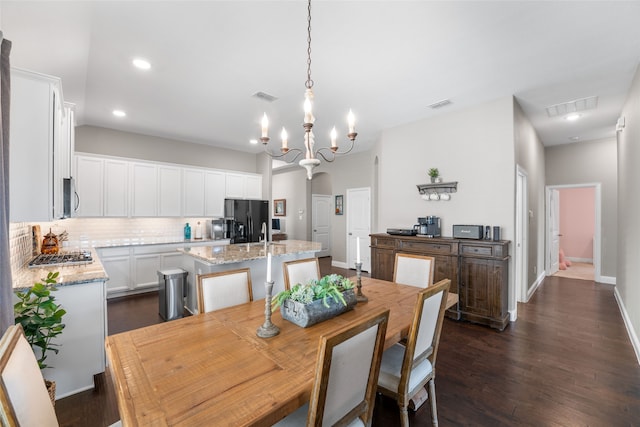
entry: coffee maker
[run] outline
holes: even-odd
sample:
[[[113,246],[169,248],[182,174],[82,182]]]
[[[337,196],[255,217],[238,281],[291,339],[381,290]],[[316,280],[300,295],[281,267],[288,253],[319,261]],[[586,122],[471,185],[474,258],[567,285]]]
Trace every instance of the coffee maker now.
[[[440,218],[435,216],[429,216],[425,217],[418,217],[418,223],[414,227],[418,235],[422,235],[428,237],[440,237],[441,233],[440,228]]]

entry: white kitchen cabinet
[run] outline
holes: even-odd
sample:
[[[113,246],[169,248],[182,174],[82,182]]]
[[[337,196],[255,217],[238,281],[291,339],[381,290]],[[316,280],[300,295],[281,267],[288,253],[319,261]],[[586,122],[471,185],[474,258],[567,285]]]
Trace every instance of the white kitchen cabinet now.
[[[138,290],[148,288],[155,288],[158,284],[158,277],[157,272],[162,269],[161,266],[161,257],[159,253],[147,254],[136,254],[134,250],[133,263],[133,276],[134,280],[133,285],[133,290]]]
[[[143,163],[131,162],[131,201],[132,205],[131,214],[132,217],[155,217],[158,213],[158,177],[157,172],[158,168],[156,164],[148,163]]]
[[[225,194],[225,198],[252,199],[262,199],[262,176],[255,174],[231,173],[226,173]]]
[[[110,159],[104,159],[104,216],[109,217],[127,217],[129,210],[129,164],[125,161]]]
[[[158,191],[159,209],[158,216],[165,217],[178,217],[182,215],[181,202],[182,204],[182,179],[183,175],[182,168],[173,166],[163,165],[158,165]]]
[[[107,293],[110,294],[127,292],[131,287],[131,260],[129,247],[115,247],[113,248],[98,248],[98,254],[109,279],[107,282]]]
[[[184,168],[183,171],[184,180],[183,191],[184,196],[183,215],[186,217],[201,217],[205,215],[205,170],[201,169],[194,169]]]
[[[56,218],[56,213],[61,212],[62,198],[62,171],[56,157],[63,144],[68,144],[68,140],[63,141],[61,129],[64,112],[60,78],[17,69],[11,69],[10,174],[10,222],[50,221]]]
[[[66,326],[62,334],[56,338],[56,344],[60,345],[58,354],[47,355],[47,364],[52,367],[43,369],[43,377],[56,382],[56,399],[94,388],[94,375],[105,372],[106,360],[104,343],[107,333],[107,318],[104,280],[86,283],[59,287],[55,294],[56,302],[66,310],[63,320]]]
[[[76,156],[76,191],[78,195],[78,205],[77,216],[84,217],[102,217],[104,213],[103,209],[104,195],[104,163],[103,159],[92,157],[80,156]]]
[[[226,177],[224,172],[214,171],[207,171],[205,174],[205,209],[204,216],[209,217],[224,217],[224,205],[225,193]]]

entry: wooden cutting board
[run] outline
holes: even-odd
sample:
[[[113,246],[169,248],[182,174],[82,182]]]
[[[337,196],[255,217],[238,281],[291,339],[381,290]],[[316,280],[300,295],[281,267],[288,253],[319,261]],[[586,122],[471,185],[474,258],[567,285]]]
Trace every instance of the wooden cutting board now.
[[[32,227],[32,251],[33,255],[38,255],[41,253],[42,239],[42,235],[40,225],[35,225],[33,226]]]

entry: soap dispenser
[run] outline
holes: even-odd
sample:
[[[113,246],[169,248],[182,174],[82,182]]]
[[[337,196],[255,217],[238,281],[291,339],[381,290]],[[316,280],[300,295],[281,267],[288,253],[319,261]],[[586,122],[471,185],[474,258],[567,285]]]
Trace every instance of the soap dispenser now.
[[[191,228],[188,222],[185,226],[184,229],[184,239],[187,240],[191,240]]]

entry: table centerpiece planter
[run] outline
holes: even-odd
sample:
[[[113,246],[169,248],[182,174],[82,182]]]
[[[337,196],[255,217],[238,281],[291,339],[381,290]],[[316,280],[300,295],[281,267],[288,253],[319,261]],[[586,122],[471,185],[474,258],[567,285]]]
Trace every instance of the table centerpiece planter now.
[[[282,318],[304,328],[311,326],[339,315],[352,309],[356,305],[357,301],[352,281],[334,273],[323,277],[319,280],[314,280],[307,284],[296,284],[291,289],[280,292],[274,299],[273,304],[274,308],[280,306]]]

